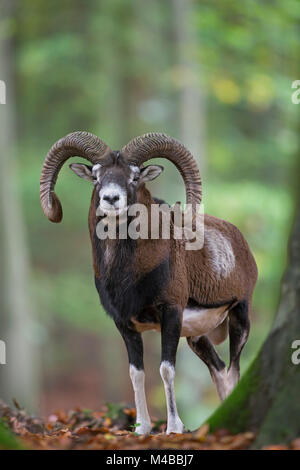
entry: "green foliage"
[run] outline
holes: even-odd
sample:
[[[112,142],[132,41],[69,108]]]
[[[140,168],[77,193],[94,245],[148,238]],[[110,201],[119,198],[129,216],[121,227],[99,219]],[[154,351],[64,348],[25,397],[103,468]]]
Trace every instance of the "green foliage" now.
[[[106,417],[111,419],[112,420],[116,420],[121,418],[124,414],[124,404],[120,403],[106,403],[106,406],[108,410],[105,415]]]
[[[17,439],[0,420],[0,449],[5,450],[19,450],[23,449],[23,447]]]
[[[137,427],[141,426],[141,423],[136,423],[132,425],[130,425],[131,430],[132,428],[132,433],[137,436],[140,435],[135,431]]]

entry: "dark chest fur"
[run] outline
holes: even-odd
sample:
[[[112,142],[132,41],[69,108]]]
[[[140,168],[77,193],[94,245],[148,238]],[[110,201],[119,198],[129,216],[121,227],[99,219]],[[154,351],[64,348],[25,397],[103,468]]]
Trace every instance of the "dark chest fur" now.
[[[150,320],[147,318],[143,319],[143,310],[149,312],[148,307],[158,304],[164,287],[170,278],[170,271],[169,258],[166,259],[151,271],[141,275],[136,272],[135,265],[136,241],[130,239],[124,240],[106,241],[100,240],[94,233],[94,243],[96,255],[96,261],[98,269],[101,274],[101,278],[95,277],[95,282],[100,298],[102,304],[106,311],[116,322],[128,324],[132,317],[139,317],[139,321],[145,321]]]

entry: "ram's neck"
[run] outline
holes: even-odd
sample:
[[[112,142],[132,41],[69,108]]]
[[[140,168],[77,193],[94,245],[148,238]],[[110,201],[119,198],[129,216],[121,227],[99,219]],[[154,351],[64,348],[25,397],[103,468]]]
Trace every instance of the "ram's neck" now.
[[[169,240],[155,239],[151,239],[151,205],[154,201],[149,191],[144,186],[138,191],[137,203],[143,204],[148,214],[148,238],[133,240],[128,235],[126,239],[116,239],[106,238],[104,241],[99,239],[96,232],[96,226],[100,219],[96,215],[96,209],[97,203],[94,190],[91,201],[89,216],[89,229],[92,246],[93,264],[96,277],[100,278],[104,276],[112,277],[117,275],[119,269],[123,272],[125,276],[132,278],[137,277],[132,273],[139,273],[139,276],[151,271],[168,257],[169,251]],[[129,270],[131,273],[129,277]]]

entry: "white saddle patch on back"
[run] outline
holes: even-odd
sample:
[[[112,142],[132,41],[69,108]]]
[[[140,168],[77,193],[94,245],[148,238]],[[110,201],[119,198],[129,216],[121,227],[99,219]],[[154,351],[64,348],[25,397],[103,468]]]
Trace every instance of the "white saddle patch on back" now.
[[[205,227],[204,234],[204,238],[206,247],[210,254],[210,263],[213,270],[219,278],[224,278],[228,276],[235,266],[235,257],[230,241],[219,231],[215,229]]]
[[[207,334],[219,326],[223,322],[226,317],[228,313],[228,305],[217,308],[206,308],[208,309],[200,308],[186,308],[183,312],[181,336],[189,337],[190,336],[201,336]]]

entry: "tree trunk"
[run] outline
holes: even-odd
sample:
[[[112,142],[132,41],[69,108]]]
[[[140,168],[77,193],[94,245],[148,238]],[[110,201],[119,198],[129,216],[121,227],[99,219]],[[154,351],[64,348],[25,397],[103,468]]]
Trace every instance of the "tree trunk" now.
[[[17,438],[0,422],[0,450],[25,450],[22,446],[18,441]]]
[[[0,67],[1,79],[5,82],[7,91],[6,104],[0,104],[0,137],[1,147],[0,170],[0,224],[1,228],[0,243],[1,258],[0,267],[1,275],[0,296],[1,300],[0,309],[0,340],[6,343],[6,365],[0,365],[0,397],[9,403],[14,396],[23,405],[32,411],[37,404],[37,393],[38,354],[36,350],[36,341],[32,316],[32,306],[30,300],[30,282],[29,265],[23,217],[19,195],[18,176],[15,157],[16,138],[15,131],[16,126],[14,108],[14,68],[12,59],[13,47],[13,41],[10,31],[3,32],[4,26],[8,24],[12,17],[12,1],[2,2],[0,61]]]
[[[235,389],[210,418],[209,422],[211,429],[226,428],[234,432],[252,430],[258,433],[253,447],[259,448],[264,445],[287,442],[300,435],[300,364],[298,364],[300,356],[300,314],[299,310],[300,302],[300,200],[289,248],[289,264],[282,283],[282,295],[277,315],[270,333],[257,356]],[[296,345],[299,352],[295,349]],[[298,344],[294,342],[298,340]]]
[[[206,119],[205,106],[205,96],[201,79],[201,70],[193,56],[196,42],[194,28],[192,24],[193,14],[193,4],[191,0],[173,0],[174,28],[175,32],[177,65],[179,77],[180,90],[179,99],[179,124],[180,138],[185,145],[189,148],[196,159],[200,168],[202,174],[205,169],[205,123]]]

